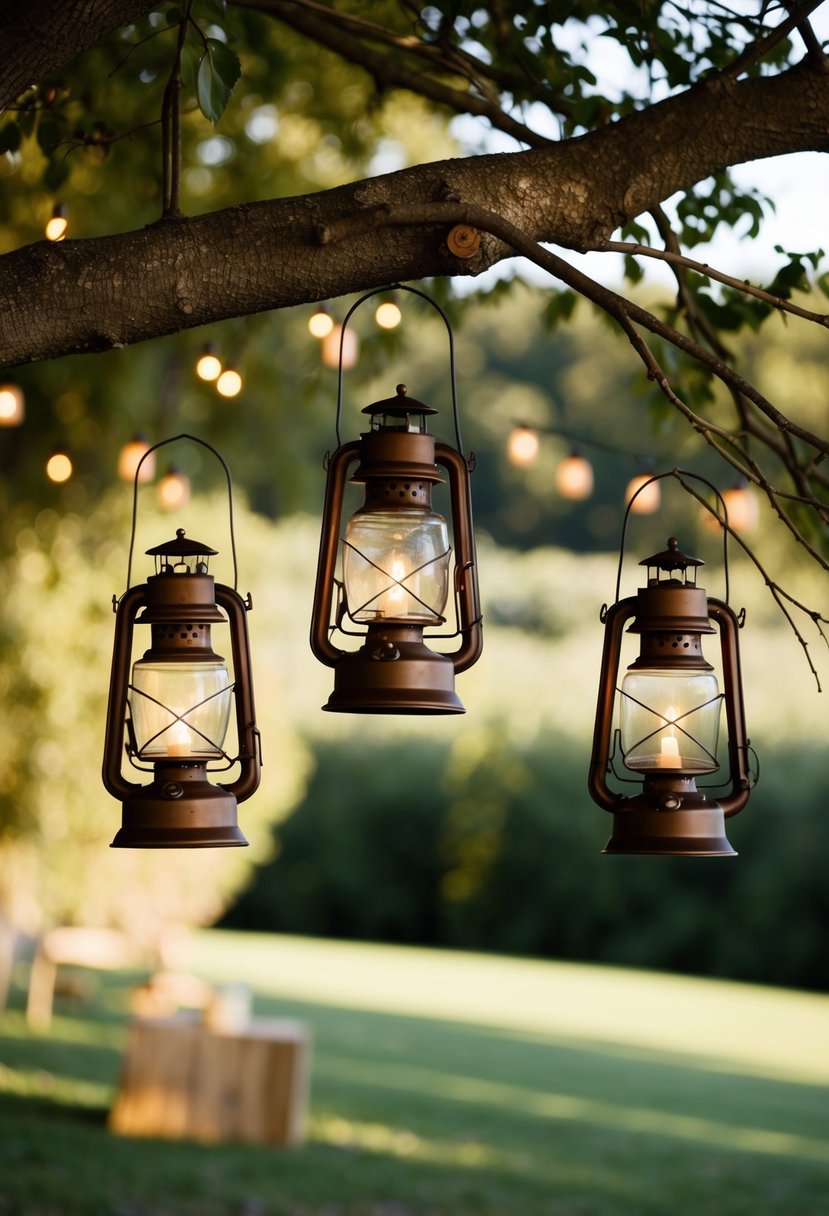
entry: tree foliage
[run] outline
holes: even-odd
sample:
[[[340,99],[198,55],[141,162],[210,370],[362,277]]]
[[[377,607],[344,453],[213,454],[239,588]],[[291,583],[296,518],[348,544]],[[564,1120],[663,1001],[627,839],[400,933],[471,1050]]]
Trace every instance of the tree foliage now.
[[[757,158],[828,149],[829,69],[811,18],[823,4],[808,0],[783,8],[763,0],[728,7],[705,0],[690,3],[473,4],[448,2],[419,7],[405,0],[324,4],[311,0],[190,0],[163,5],[113,0],[89,10],[77,0],[7,5],[0,101],[8,107],[0,138],[9,190],[3,206],[7,235],[31,236],[46,192],[76,202],[89,237],[52,246],[39,240],[8,251],[0,264],[0,358],[9,366],[87,351],[104,351],[213,322],[414,278],[474,275],[519,253],[549,274],[551,285],[590,299],[627,336],[646,376],[671,408],[728,463],[762,490],[797,543],[825,570],[829,441],[799,416],[796,399],[777,401],[736,366],[728,342],[736,329],[763,327],[776,312],[825,328],[827,316],[800,303],[796,293],[811,283],[826,292],[821,251],[780,251],[780,267],[770,283],[754,285],[691,259],[689,252],[725,225],[760,238],[766,202],[734,184],[732,166]],[[473,117],[516,149],[431,161],[426,147],[410,150],[408,167],[382,172],[384,98],[417,97],[424,114]],[[623,253],[632,289],[647,258],[667,261],[676,276],[676,301],[658,312],[586,275],[552,247]],[[601,76],[596,46],[614,46],[628,69],[620,86]],[[280,128],[272,141],[255,134],[268,120]],[[475,239],[446,239],[460,228]]]

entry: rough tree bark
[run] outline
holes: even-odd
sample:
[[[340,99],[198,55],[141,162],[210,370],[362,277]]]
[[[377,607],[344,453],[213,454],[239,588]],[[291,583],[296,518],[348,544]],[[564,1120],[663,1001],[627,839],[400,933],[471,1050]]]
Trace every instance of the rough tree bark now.
[[[140,231],[51,245],[44,241],[7,254],[0,262],[0,367],[73,353],[106,350],[225,318],[325,299],[395,281],[434,275],[476,274],[513,252],[495,238],[485,238],[476,257],[465,261],[450,254],[444,240],[446,225],[462,218],[447,207],[445,223],[388,227],[371,222],[376,209],[451,200],[474,203],[506,219],[533,239],[579,250],[598,248],[620,224],[728,165],[795,151],[829,150],[829,75],[822,61],[805,60],[784,74],[737,81],[720,76],[591,134],[540,149],[433,163],[312,195],[237,206],[191,219],[160,222]],[[361,213],[366,223],[352,225],[348,239],[322,245],[318,232]]]

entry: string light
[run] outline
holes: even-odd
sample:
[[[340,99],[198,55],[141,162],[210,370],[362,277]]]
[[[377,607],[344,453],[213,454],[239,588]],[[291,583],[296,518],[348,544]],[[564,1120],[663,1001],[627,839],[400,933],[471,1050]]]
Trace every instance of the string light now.
[[[654,476],[649,471],[636,475],[630,479],[626,488],[624,500],[626,505],[630,504],[631,514],[644,515],[653,514],[659,509],[661,501],[661,493],[659,481],[651,481],[650,485],[645,484]],[[641,489],[634,501],[634,496]]]
[[[52,482],[60,484],[69,480],[73,473],[73,464],[67,453],[62,450],[56,450],[46,463],[46,475]]]
[[[185,507],[190,497],[190,482],[188,477],[174,466],[171,466],[167,473],[160,479],[157,489],[158,500],[163,510],[172,511]]]
[[[338,368],[340,361],[340,350],[342,330],[342,325],[336,324],[322,341],[321,356],[323,365],[330,368]],[[346,329],[342,346],[342,366],[346,369],[352,368],[357,362],[359,347],[356,331],[352,329]]]
[[[23,392],[19,385],[12,382],[0,383],[0,426],[9,427],[22,425],[25,415],[25,401]]]
[[[237,396],[240,392],[243,386],[243,382],[241,374],[233,367],[227,366],[221,373],[216,380],[215,386],[218,393],[226,398],[232,398]]]
[[[594,485],[594,475],[592,466],[576,447],[568,456],[557,465],[555,476],[556,488],[561,496],[572,501],[581,501],[589,498],[592,493]]]
[[[402,314],[397,304],[392,301],[380,302],[375,312],[375,322],[381,328],[387,330],[394,330],[401,322],[402,318]]]
[[[749,533],[755,531],[759,523],[759,502],[756,494],[746,479],[741,477],[721,494],[727,513],[729,527],[736,533]],[[706,508],[701,511],[702,526],[710,531],[719,531],[720,525],[715,516]]]
[[[139,434],[123,445],[119,453],[118,464],[118,474],[121,479],[130,483],[134,481],[137,473],[139,483],[143,484],[152,481],[155,475],[155,457],[152,453],[141,463],[142,459],[148,451],[150,446],[145,437]]]
[[[222,365],[218,355],[218,349],[214,343],[206,343],[195,365],[195,370],[198,377],[206,382],[216,381],[222,372]]]
[[[47,239],[53,242],[59,242],[65,238],[68,226],[67,208],[63,203],[57,203],[54,208],[51,215],[45,226],[44,232]]]
[[[536,430],[523,425],[517,425],[510,433],[507,444],[507,454],[509,462],[515,467],[524,468],[531,466],[537,458],[540,446],[540,438]]]
[[[328,309],[325,305],[319,305],[308,321],[308,330],[313,337],[319,340],[325,339],[331,333],[335,326],[335,322]]]

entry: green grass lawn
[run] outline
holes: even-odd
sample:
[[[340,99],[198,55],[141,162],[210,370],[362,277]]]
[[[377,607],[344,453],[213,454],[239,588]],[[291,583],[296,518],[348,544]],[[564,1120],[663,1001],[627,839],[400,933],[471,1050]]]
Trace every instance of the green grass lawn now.
[[[0,1024],[0,1214],[7,1216],[519,1216],[825,1216],[829,1209],[829,997],[615,969],[290,938],[208,932],[193,941],[193,967],[212,982],[246,981],[254,988],[256,1014],[301,1017],[314,1031],[314,1058],[309,1139],[305,1148],[288,1150],[121,1139],[106,1133],[105,1120],[117,1081],[130,985],[136,976],[87,974],[93,999],[60,1002],[49,1034],[35,1034],[24,1025],[20,988]]]

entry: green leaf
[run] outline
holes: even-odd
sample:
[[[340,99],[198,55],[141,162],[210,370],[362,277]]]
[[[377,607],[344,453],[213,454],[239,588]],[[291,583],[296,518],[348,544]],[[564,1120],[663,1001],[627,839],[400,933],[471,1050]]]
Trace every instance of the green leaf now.
[[[57,192],[69,176],[69,168],[65,160],[61,159],[51,159],[46,167],[44,174],[44,183],[51,192]]]
[[[19,126],[13,122],[9,122],[0,131],[0,153],[11,152],[17,151],[20,146],[22,137]]]
[[[196,92],[198,71],[204,51],[201,45],[188,38],[183,47],[180,62],[182,82],[185,87],[194,93]]]
[[[180,24],[184,19],[184,14],[181,8],[176,5],[173,5],[166,11],[165,16],[169,26],[174,26]]]
[[[216,22],[222,22],[226,15],[226,0],[201,0],[198,6],[199,14]]]
[[[241,70],[238,58],[223,42],[215,39],[207,39],[206,52],[199,66],[197,78],[197,94],[199,106],[205,116],[214,123],[221,118]]]
[[[60,143],[63,136],[63,125],[58,121],[52,118],[43,118],[39,125],[37,132],[37,141],[40,148],[46,155],[50,155]]]

